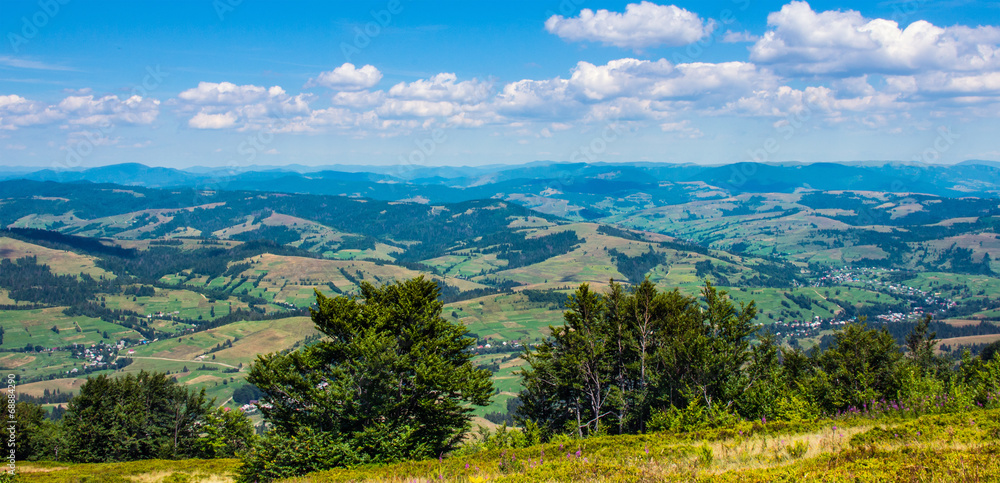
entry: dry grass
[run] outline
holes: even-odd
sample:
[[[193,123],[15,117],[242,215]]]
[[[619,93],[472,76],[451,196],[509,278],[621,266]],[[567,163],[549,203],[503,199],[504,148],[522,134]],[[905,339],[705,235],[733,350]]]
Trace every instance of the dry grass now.
[[[47,388],[52,393],[56,388],[62,393],[72,392],[77,394],[81,385],[86,382],[86,378],[63,378],[47,381],[43,381],[19,385],[17,388],[18,392],[38,397],[41,397]]]
[[[983,344],[991,343],[1000,339],[1000,334],[989,334],[983,335],[959,337],[942,339],[937,341],[938,347],[942,344],[946,344],[953,347],[960,345]]]
[[[82,255],[67,251],[52,249],[10,238],[0,237],[0,258],[16,259],[28,256],[36,256],[39,264],[48,265],[54,274],[77,275],[85,273],[95,278],[103,275],[107,278],[114,278],[114,275],[96,266],[94,257]]]

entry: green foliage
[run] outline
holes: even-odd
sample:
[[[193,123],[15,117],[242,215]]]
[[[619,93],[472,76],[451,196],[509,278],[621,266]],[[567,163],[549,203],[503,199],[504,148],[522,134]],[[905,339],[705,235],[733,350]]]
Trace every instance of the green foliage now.
[[[307,470],[296,462],[303,460],[316,468],[348,465],[359,461],[386,462],[434,456],[455,449],[469,425],[471,405],[487,405],[492,391],[489,371],[474,368],[468,348],[473,344],[464,327],[442,319],[438,284],[421,278],[378,287],[362,281],[360,298],[344,297],[328,298],[317,292],[317,308],[311,312],[314,323],[328,338],[286,354],[260,355],[246,378],[264,393],[261,410],[272,429],[245,459],[247,468],[272,468],[276,473],[300,474]],[[339,447],[352,448],[349,457],[312,459],[307,450],[287,453],[282,444],[297,435],[316,433],[309,440],[324,451]]]
[[[196,442],[196,453],[202,458],[232,458],[240,455],[247,450],[255,442],[256,436],[252,421],[240,410],[231,410],[225,407],[219,407],[206,413],[204,421],[200,427],[201,435]]]
[[[725,408],[721,408],[717,405],[713,407],[705,407],[700,399],[692,399],[686,408],[682,409],[672,406],[665,410],[654,413],[648,424],[647,429],[654,432],[666,431],[675,433],[697,431],[735,426],[741,420],[738,415],[725,411]]]
[[[205,400],[204,391],[192,393],[164,374],[141,371],[138,375],[128,374],[123,377],[113,378],[103,375],[89,379],[80,387],[80,393],[70,401],[63,420],[66,448],[60,455],[72,461],[89,462],[129,461],[142,459],[190,457],[196,454],[199,429],[210,403]]]
[[[892,337],[887,331],[868,329],[864,324],[851,324],[834,334],[834,344],[828,349],[819,354],[815,361],[818,381],[814,389],[824,410],[830,413],[852,407],[860,408],[874,401],[894,396],[900,388],[900,383],[897,364],[903,356]]]
[[[40,405],[26,402],[17,402],[14,407],[14,414],[9,416],[14,417],[15,450],[17,459],[23,461],[28,460],[49,459],[55,457],[55,450],[58,446],[59,438],[58,426],[47,418],[45,410]]]
[[[273,432],[255,442],[241,459],[242,463],[237,472],[237,481],[246,482],[269,481],[336,467],[351,467],[362,463],[367,460],[336,433],[325,431],[319,431],[304,426],[297,435]]]
[[[707,282],[702,292],[703,307],[695,297],[682,296],[677,290],[661,294],[648,279],[627,291],[614,281],[604,296],[594,293],[585,283],[569,298],[563,327],[550,327],[552,338],[522,355],[531,367],[522,371],[521,416],[538,422],[547,437],[562,432],[574,433],[579,437],[607,432],[624,433],[644,431],[651,415],[659,408],[704,407],[711,415],[729,413],[753,382],[742,370],[751,357],[749,337],[756,329],[752,321],[757,311],[753,303],[737,309],[728,297]],[[678,413],[662,424],[695,424]]]

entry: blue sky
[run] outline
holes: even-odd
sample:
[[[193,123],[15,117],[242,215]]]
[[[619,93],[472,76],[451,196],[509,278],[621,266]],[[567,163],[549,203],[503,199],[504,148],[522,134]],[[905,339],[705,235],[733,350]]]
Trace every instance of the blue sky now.
[[[0,1],[0,167],[78,168],[128,162],[170,167],[279,165],[374,164],[472,165],[536,161],[683,162],[903,160],[948,163],[971,159],[1000,160],[997,140],[1000,87],[1000,7],[997,2],[911,0],[880,2],[767,2],[752,0],[665,3],[580,0],[491,2],[398,0],[373,2],[269,2],[254,0],[106,2],[73,0]]]

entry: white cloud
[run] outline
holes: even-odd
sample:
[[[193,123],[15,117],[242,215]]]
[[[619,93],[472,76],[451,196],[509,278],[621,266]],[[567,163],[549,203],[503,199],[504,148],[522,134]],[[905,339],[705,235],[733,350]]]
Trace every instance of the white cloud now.
[[[740,32],[728,31],[724,34],[722,41],[724,43],[735,43],[756,42],[760,40],[760,36],[754,35],[747,31]]]
[[[545,23],[546,30],[566,40],[573,41],[593,41],[624,48],[636,49],[655,46],[677,46],[691,44],[709,35],[715,27],[714,22],[705,22],[697,14],[673,5],[658,5],[648,1],[635,4],[628,4],[625,13],[612,12],[602,9],[595,12],[589,9],[583,9],[578,17],[568,18],[557,15],[550,17]]]
[[[64,118],[65,114],[42,103],[29,100],[17,95],[0,95],[0,130],[13,130],[20,127],[45,124]]]
[[[357,69],[353,63],[346,63],[330,71],[323,72],[316,77],[308,80],[304,87],[307,88],[321,86],[337,90],[357,90],[370,88],[377,84],[382,78],[382,74],[378,69],[371,65],[366,65]]]
[[[266,87],[251,85],[239,86],[228,82],[216,83],[201,82],[197,87],[180,93],[177,100],[170,103],[178,106],[180,113],[197,113],[188,120],[188,126],[199,129],[221,129],[235,127],[241,130],[267,128],[279,130],[273,126],[286,126],[293,123],[299,118],[310,114],[311,94],[300,94],[291,96],[279,86]]]
[[[689,121],[685,120],[684,121],[672,122],[666,122],[659,125],[662,132],[674,133],[683,137],[690,138],[692,139],[702,137],[703,133],[699,129],[691,127]]]
[[[365,91],[339,92],[332,97],[332,104],[336,106],[341,106],[359,109],[365,109],[374,107],[382,103],[385,98],[385,91]]]
[[[200,82],[197,88],[189,89],[180,93],[177,98],[191,103],[203,105],[207,104],[226,105],[242,104],[258,100],[266,95],[266,89],[254,85],[240,86],[227,82],[218,83]]]
[[[569,82],[570,86],[582,94],[584,98],[597,101],[622,95],[633,95],[647,88],[658,79],[665,78],[675,71],[674,66],[664,59],[654,62],[629,58],[610,61],[605,65],[597,66],[581,60],[573,70]]]
[[[991,72],[979,74],[962,74],[939,72],[931,72],[910,76],[889,76],[885,78],[886,83],[885,92],[894,94],[913,105],[924,105],[934,108],[957,107],[962,108],[966,114],[980,116],[995,116],[1000,98],[1000,72]]]
[[[442,101],[409,100],[387,99],[376,111],[380,116],[389,118],[432,117],[438,117],[449,116],[458,112],[459,108],[455,103]]]
[[[757,89],[764,89],[777,85],[777,78],[767,70],[760,69],[752,63],[740,62],[725,62],[723,63],[696,63],[680,64],[676,66],[677,75],[656,82],[652,89],[651,96],[660,99],[688,99],[695,100],[716,99],[730,97]]]
[[[552,119],[559,122],[577,117],[585,111],[586,107],[568,93],[569,82],[558,77],[553,79],[543,80],[536,80],[526,79],[506,84],[498,95],[494,102],[494,106],[499,114],[516,117]]]
[[[160,101],[135,95],[124,100],[112,95],[96,98],[92,95],[85,96],[68,96],[57,105],[58,109],[64,113],[71,124],[88,125],[108,125],[118,121],[133,124],[150,124],[158,117]]]
[[[899,102],[899,95],[891,93],[875,93],[857,96],[845,95],[825,86],[815,86],[798,89],[787,86],[781,86],[775,89],[757,91],[752,94],[731,102],[718,110],[720,114],[731,114],[755,116],[787,118],[794,115],[801,122],[813,119],[822,119],[828,122],[841,122],[853,119],[859,122],[876,117],[886,119],[906,110],[906,106]]]
[[[840,74],[855,75],[861,73],[905,74],[932,70],[961,71],[981,71],[1000,69],[1000,29],[990,26],[972,28],[963,26],[939,27],[923,20],[914,22],[902,30],[895,21],[883,19],[866,19],[857,11],[826,11],[817,13],[804,1],[794,1],[768,16],[769,31],[751,48],[751,60],[759,63],[773,65],[781,71],[796,74]]]
[[[451,101],[468,104],[484,101],[492,94],[492,86],[486,82],[481,82],[476,79],[467,81],[457,82],[457,76],[452,73],[440,73],[428,79],[423,79],[408,83],[398,83],[388,90],[388,95],[396,98],[433,101]]]
[[[218,114],[209,114],[205,112],[200,112],[189,120],[188,126],[198,129],[219,129],[228,128],[234,126],[237,120],[237,115],[233,112],[226,112]]]

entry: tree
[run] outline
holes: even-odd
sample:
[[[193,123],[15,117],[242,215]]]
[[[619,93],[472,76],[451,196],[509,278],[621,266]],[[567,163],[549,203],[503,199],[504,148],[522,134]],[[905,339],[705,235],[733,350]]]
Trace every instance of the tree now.
[[[129,374],[123,377],[113,378],[103,375],[89,379],[80,387],[80,393],[70,401],[64,419],[64,425],[67,443],[65,454],[71,460],[79,462],[102,462],[127,461],[155,458],[175,458],[193,455],[199,427],[210,404],[205,398],[204,389],[197,393],[190,392],[165,374],[142,371],[137,375]]]
[[[707,282],[703,291],[704,307],[693,297],[684,296],[677,290],[660,294],[648,279],[627,291],[613,281],[605,296],[597,295],[585,283],[568,299],[563,327],[550,327],[551,338],[522,354],[529,366],[521,372],[523,387],[519,417],[538,424],[545,435],[569,431],[580,437],[613,428],[620,433],[645,431],[647,421],[655,410],[673,407],[687,407],[693,400],[712,411],[731,411],[754,380],[743,373],[750,357],[749,338],[756,328],[752,322],[757,312],[753,303],[736,309],[730,299]]]
[[[22,461],[55,458],[58,445],[58,429],[55,424],[48,420],[45,410],[40,405],[26,402],[16,402],[14,409],[15,420],[14,424],[15,446],[16,458]]]
[[[896,370],[902,354],[891,335],[884,328],[880,330],[870,329],[863,323],[846,325],[844,329],[834,333],[834,344],[816,357],[817,377],[827,382],[820,384],[822,387],[815,390],[825,409],[830,412],[847,409],[852,406],[859,409],[875,400],[895,396],[899,387],[899,378]]]
[[[255,458],[278,457],[282,454],[275,442],[309,431],[325,447],[353,447],[359,461],[383,462],[430,457],[453,450],[469,427],[471,405],[487,405],[493,392],[489,371],[474,368],[470,348],[474,342],[463,326],[443,319],[438,284],[422,277],[379,287],[361,281],[361,297],[326,297],[316,290],[317,308],[311,310],[313,322],[327,338],[292,352],[261,355],[252,366],[246,379],[264,394],[259,407],[273,429],[244,462],[248,468],[262,463]],[[297,456],[273,465],[291,464],[313,466]],[[360,462],[336,458],[318,466],[351,464]],[[289,474],[299,474],[302,470],[291,467]]]
[[[219,407],[206,413],[204,424],[200,428],[201,434],[196,443],[196,454],[202,458],[233,458],[248,450],[255,440],[256,436],[252,421],[240,410],[231,410],[225,407]]]

